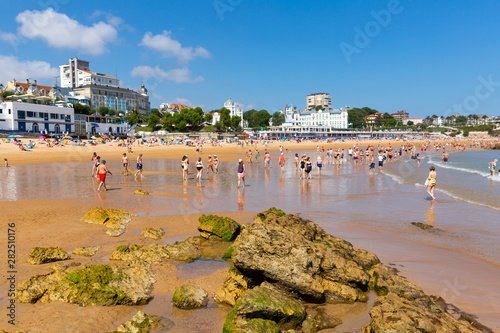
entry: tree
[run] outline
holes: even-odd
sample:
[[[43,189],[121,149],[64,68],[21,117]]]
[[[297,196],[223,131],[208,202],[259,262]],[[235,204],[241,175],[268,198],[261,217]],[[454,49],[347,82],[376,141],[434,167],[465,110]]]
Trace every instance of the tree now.
[[[365,118],[366,116],[378,113],[378,111],[367,107],[362,107],[364,108],[353,108],[349,110],[348,111],[348,123],[352,124],[353,128],[362,128],[365,124]]]
[[[238,132],[242,130],[241,125],[240,127],[241,120],[242,120],[240,116],[232,116],[231,119],[231,126],[230,126],[233,131]]]
[[[208,123],[212,123],[213,117],[214,116],[210,113],[206,113],[204,117],[204,121]]]
[[[285,121],[285,117],[284,114],[278,111],[274,113],[273,112],[272,118],[272,122],[274,126],[278,126],[282,125]]]
[[[316,111],[322,110],[326,109],[325,108],[319,105],[314,108]]]
[[[159,116],[155,114],[151,114],[148,118],[148,127],[152,129],[154,131],[156,127],[160,122],[160,118]]]
[[[171,130],[173,125],[173,117],[171,113],[170,112],[166,112],[163,116],[163,128],[167,130]]]
[[[73,106],[75,114],[79,114],[90,115],[91,113],[91,109],[89,106],[78,103],[74,103]]]
[[[13,95],[15,94],[11,91],[3,91],[3,95],[2,93],[4,99],[8,97],[9,96]]]
[[[136,110],[129,112],[127,116],[125,118],[128,124],[132,125],[137,124],[144,121],[144,116],[143,116]]]
[[[465,116],[458,116],[457,118],[456,116],[455,122],[456,124],[461,125],[465,125],[467,122],[467,117]]]
[[[104,116],[109,113],[109,108],[104,106],[100,106],[102,107],[99,107],[98,112],[101,116]]]
[[[157,115],[160,119],[161,117],[161,115],[158,109],[154,108],[153,108],[151,109],[150,110],[150,115],[156,114],[154,115]]]
[[[116,110],[112,109],[109,109],[108,114],[111,116],[115,116],[116,114]]]
[[[222,127],[224,131],[231,127],[231,121],[230,110],[226,108],[222,107],[219,112],[220,114],[220,122],[222,123]]]
[[[407,124],[407,126],[413,126],[414,124],[414,122],[412,121],[408,121]]]

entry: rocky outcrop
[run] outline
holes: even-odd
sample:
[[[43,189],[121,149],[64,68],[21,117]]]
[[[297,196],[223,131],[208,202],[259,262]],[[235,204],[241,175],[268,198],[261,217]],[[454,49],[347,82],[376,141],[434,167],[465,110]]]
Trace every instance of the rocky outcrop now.
[[[208,293],[204,290],[193,284],[194,285],[185,285],[180,287],[176,289],[173,295],[172,301],[175,306],[180,309],[185,309],[187,310],[200,308],[206,304],[208,297]]]
[[[48,248],[34,247],[30,252],[27,262],[31,264],[36,265],[53,262],[58,261],[66,260],[71,258],[66,251],[59,247],[50,247]]]
[[[150,191],[139,189],[138,189],[134,191],[134,194],[137,195],[148,195],[152,192]]]
[[[130,320],[122,324],[115,330],[106,332],[107,333],[147,333],[151,331],[149,330],[159,327],[163,327],[160,323],[160,318],[157,316],[145,314],[144,312],[138,311]]]
[[[238,235],[240,233],[241,227],[237,222],[229,218],[212,215],[202,215],[199,219],[200,224],[198,228],[202,237],[207,238],[212,238],[221,239],[227,241],[233,241]]]
[[[298,328],[306,316],[306,311],[304,306],[300,300],[290,297],[277,291],[271,286],[265,284],[242,294],[238,299],[233,309],[228,315],[224,324],[223,332],[227,333],[238,332],[279,332],[282,330],[294,329]]]
[[[86,306],[99,305],[103,306],[116,305],[137,305],[146,304],[151,298],[152,285],[155,281],[154,276],[149,266],[139,262],[135,263],[128,263],[113,265],[95,265],[83,266],[80,270],[73,267],[56,267],[54,272],[48,274],[35,276],[18,284],[16,294],[19,301],[23,303],[48,303],[52,301],[59,301],[80,304]]]
[[[152,228],[148,228],[144,229],[141,233],[141,236],[148,238],[155,239],[153,240],[158,240],[162,238],[164,236],[165,232],[162,227],[154,227]]]
[[[100,246],[93,246],[89,247],[83,247],[75,248],[75,250],[73,252],[74,255],[90,257],[94,256],[100,248]]]
[[[432,298],[392,270],[382,265],[374,254],[355,248],[348,242],[327,234],[318,226],[295,215],[287,215],[277,209],[272,209],[257,215],[252,223],[245,225],[232,246],[233,252],[227,250],[234,265],[229,271],[225,281],[214,296],[216,302],[235,305],[224,325],[224,332],[278,332],[292,328],[297,332],[314,332],[340,324],[341,320],[318,313],[310,313],[307,318],[301,302],[330,303],[337,307],[341,303],[366,302],[368,291],[374,290],[378,296],[370,311],[371,321],[364,329],[363,333],[400,332],[456,332],[479,333],[480,323],[472,323],[464,317],[460,319],[454,318],[443,306],[443,302]],[[295,310],[286,312],[289,305]]]
[[[110,258],[112,260],[133,261],[138,260],[150,263],[158,263],[165,259],[171,259],[179,261],[190,262],[200,257],[201,255],[200,249],[190,242],[186,240],[182,242],[177,242],[173,245],[163,245],[154,243],[146,245],[139,245],[135,244],[130,246],[126,245],[119,246],[112,254]]]
[[[101,208],[93,207],[85,213],[85,214],[82,218],[82,220],[88,223],[95,224],[100,224],[105,225],[108,229],[107,234],[113,237],[117,237],[124,233],[126,224],[130,222],[133,215],[131,212],[123,210],[107,208]]]
[[[359,300],[366,300],[366,293],[370,277],[368,270],[379,262],[378,258],[369,252],[355,249],[350,243],[327,234],[312,222],[304,220],[295,215],[284,215],[277,210],[271,210],[260,214],[256,217],[253,223],[246,225],[233,245],[232,259],[235,267],[244,274],[252,278],[257,282],[264,280],[273,282],[286,290],[298,293],[305,299],[317,302],[353,302]]]

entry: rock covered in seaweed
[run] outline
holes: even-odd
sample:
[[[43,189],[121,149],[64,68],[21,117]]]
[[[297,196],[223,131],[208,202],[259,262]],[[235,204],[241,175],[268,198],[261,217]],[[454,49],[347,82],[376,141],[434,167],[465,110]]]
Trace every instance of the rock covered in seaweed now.
[[[73,252],[74,255],[90,257],[94,256],[100,248],[100,246],[92,246],[88,247],[81,247],[75,248],[75,250]]]
[[[141,236],[143,236],[147,238],[152,238],[150,239],[158,240],[162,238],[165,233],[165,231],[160,227],[154,227],[152,228],[146,228],[141,232]]]
[[[34,247],[30,252],[27,262],[34,265],[38,265],[46,263],[71,259],[68,253],[63,249],[59,247],[50,247],[46,248],[38,247]]]
[[[193,283],[192,285],[185,285],[178,288],[175,291],[172,298],[173,303],[177,308],[186,310],[199,308],[205,305],[207,301],[208,293]]]
[[[157,316],[147,314],[139,310],[130,320],[122,324],[115,330],[106,332],[107,333],[148,333],[152,329],[163,326],[160,323],[160,318]]]
[[[120,236],[124,232],[126,224],[130,222],[133,215],[133,213],[129,211],[116,209],[107,208],[103,208],[93,207],[86,212],[82,218],[82,220],[88,223],[105,225],[108,229],[107,234],[113,237]]]
[[[198,230],[200,231],[200,235],[205,238],[210,238],[212,237],[219,238],[226,241],[231,241],[235,239],[238,235],[240,233],[241,227],[237,222],[227,217],[222,217],[214,215],[202,215],[199,219],[199,223]]]

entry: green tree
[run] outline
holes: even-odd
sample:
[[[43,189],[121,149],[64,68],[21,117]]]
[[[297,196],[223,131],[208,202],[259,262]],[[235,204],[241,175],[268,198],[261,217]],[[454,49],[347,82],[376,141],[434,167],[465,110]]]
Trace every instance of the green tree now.
[[[242,119],[240,116],[232,116],[231,119],[231,126],[230,126],[233,131],[238,132],[242,130],[240,123]]]
[[[319,105],[314,108],[316,111],[322,110],[325,110],[325,108]]]
[[[272,118],[272,122],[274,126],[278,126],[282,125],[285,121],[285,117],[284,114],[278,111],[274,113],[273,112]]]
[[[413,126],[414,124],[414,122],[412,121],[408,121],[407,124],[407,126]]]
[[[458,125],[465,125],[467,122],[467,117],[465,116],[459,115],[461,116],[456,117],[455,122]]]
[[[112,109],[109,109],[108,114],[111,116],[115,116],[116,114],[116,110]]]
[[[210,113],[206,113],[204,117],[204,121],[208,123],[212,123],[213,117],[214,116]]]
[[[153,131],[157,128],[156,127],[160,122],[160,118],[159,116],[155,114],[151,114],[148,118],[148,127],[152,129]]]
[[[365,124],[365,118],[366,116],[378,113],[378,111],[367,107],[362,107],[364,108],[353,108],[349,110],[348,111],[348,123],[352,124],[353,128],[362,128]]]
[[[129,112],[125,118],[128,124],[132,125],[144,122],[144,116],[143,116],[136,110]]]
[[[166,112],[163,116],[163,128],[167,130],[172,130],[173,126],[173,117],[171,113],[170,112]]]
[[[109,108],[104,106],[100,106],[102,107],[99,107],[98,112],[101,116],[106,116],[104,115],[108,114],[109,110]]]
[[[15,94],[11,91],[3,91],[3,92],[2,94],[4,99],[8,97],[9,96],[13,95]]]
[[[158,109],[157,108],[153,108],[151,109],[150,110],[150,115],[154,115],[152,114],[157,115],[160,119],[161,117],[161,115]]]
[[[220,122],[222,123],[223,129],[224,131],[231,127],[231,121],[230,110],[227,110],[229,109],[223,107],[219,110],[220,118]]]
[[[78,103],[74,103],[73,106],[75,114],[79,114],[90,115],[91,113],[91,109],[89,106]]]

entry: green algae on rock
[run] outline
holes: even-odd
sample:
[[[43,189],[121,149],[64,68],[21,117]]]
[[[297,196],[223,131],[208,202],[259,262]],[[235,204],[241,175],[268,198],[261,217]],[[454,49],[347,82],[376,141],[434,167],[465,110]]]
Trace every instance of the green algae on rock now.
[[[134,194],[137,195],[148,195],[152,192],[150,191],[139,189],[138,189],[134,191]]]
[[[106,332],[107,333],[148,333],[152,329],[163,326],[160,323],[160,318],[157,316],[147,314],[139,310],[130,320],[122,324],[115,330]]]
[[[186,310],[195,309],[199,308],[205,305],[207,301],[208,293],[204,290],[193,284],[194,285],[185,285],[178,288],[175,291],[172,298],[173,303],[177,308]]]
[[[101,208],[93,207],[86,212],[82,218],[82,220],[88,223],[105,225],[108,229],[107,234],[113,237],[120,236],[124,231],[126,224],[130,222],[133,215],[133,213],[129,211],[116,209],[106,208]]]
[[[27,262],[34,265],[38,265],[46,263],[71,259],[71,258],[66,251],[59,247],[52,247],[46,248],[38,247],[34,247],[30,252]]]
[[[73,252],[74,255],[90,257],[94,256],[100,248],[100,246],[92,246],[88,247],[81,247],[75,248],[75,250]]]
[[[230,218],[213,215],[203,215],[199,219],[200,224],[198,227],[201,236],[207,239],[213,237],[222,239],[226,241],[232,241],[239,235],[241,228],[240,224]]]
[[[157,240],[161,239],[165,233],[165,231],[160,227],[155,227],[151,228],[146,228],[141,232],[141,236],[152,239]]]

